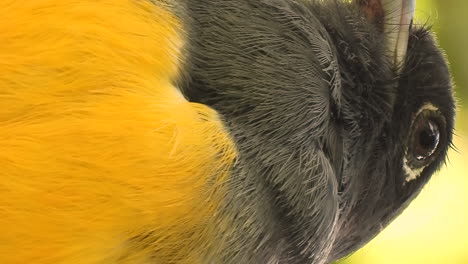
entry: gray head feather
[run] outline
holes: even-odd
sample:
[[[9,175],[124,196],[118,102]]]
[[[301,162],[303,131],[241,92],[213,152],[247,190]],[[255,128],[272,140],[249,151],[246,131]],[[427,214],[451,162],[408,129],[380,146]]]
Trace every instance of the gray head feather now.
[[[219,229],[220,239],[228,245],[225,250],[208,257],[208,263],[318,263],[329,262],[350,253],[373,237],[408,204],[443,161],[451,139],[454,111],[449,74],[444,60],[425,29],[412,28],[407,57],[402,73],[398,71],[385,49],[385,34],[362,14],[357,4],[343,1],[231,0],[187,0],[186,5],[189,46],[189,55],[186,66],[187,74],[182,81],[185,95],[191,100],[209,105],[219,111],[240,152],[228,184],[229,189],[221,213],[229,219],[228,230]],[[416,181],[406,184],[402,163],[410,132],[414,113],[428,100],[440,108],[440,120],[446,120],[443,145],[437,155],[424,170]]]

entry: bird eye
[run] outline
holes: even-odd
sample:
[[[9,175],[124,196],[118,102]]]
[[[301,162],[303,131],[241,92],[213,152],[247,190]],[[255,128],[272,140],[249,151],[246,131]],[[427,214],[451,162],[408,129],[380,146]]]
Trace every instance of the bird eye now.
[[[438,125],[433,121],[429,119],[423,118],[419,118],[414,125],[414,133],[412,141],[412,145],[413,153],[415,157],[418,161],[422,161],[428,158],[435,153],[440,142],[440,133]]]
[[[404,161],[404,168],[407,174],[407,181],[417,178],[424,168],[430,164],[438,156],[440,148],[441,150],[445,136],[445,119],[438,109],[432,105],[426,105],[417,113],[415,118],[412,123],[407,146],[407,150]]]

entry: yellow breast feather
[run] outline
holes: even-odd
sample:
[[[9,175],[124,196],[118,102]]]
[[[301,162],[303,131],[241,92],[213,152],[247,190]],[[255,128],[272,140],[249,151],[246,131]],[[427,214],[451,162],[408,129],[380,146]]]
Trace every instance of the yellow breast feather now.
[[[0,3],[0,152],[0,264],[27,263],[43,264],[56,263],[197,263],[199,257],[196,248],[204,246],[210,235],[205,228],[219,201],[222,185],[235,155],[235,150],[216,113],[206,106],[188,102],[172,83],[179,73],[184,42],[181,23],[166,6],[148,1],[122,0],[7,0]]]

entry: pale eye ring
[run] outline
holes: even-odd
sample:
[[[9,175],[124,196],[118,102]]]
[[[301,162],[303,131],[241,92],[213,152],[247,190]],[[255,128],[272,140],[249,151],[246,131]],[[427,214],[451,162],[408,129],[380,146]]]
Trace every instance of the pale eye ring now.
[[[403,167],[406,173],[406,181],[410,181],[415,179],[420,175],[424,168],[433,162],[439,155],[444,143],[443,141],[446,137],[446,124],[445,119],[441,112],[436,107],[431,104],[426,104],[416,114],[411,125],[407,143],[407,147],[404,159]]]

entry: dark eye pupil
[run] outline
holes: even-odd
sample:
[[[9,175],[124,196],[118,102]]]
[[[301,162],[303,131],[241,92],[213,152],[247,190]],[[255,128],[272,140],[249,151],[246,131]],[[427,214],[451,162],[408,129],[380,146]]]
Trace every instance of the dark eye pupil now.
[[[404,159],[404,170],[408,176],[406,181],[413,179],[422,172],[423,169],[436,160],[437,157],[440,157],[441,151],[446,147],[447,137],[445,117],[439,112],[437,108],[432,105],[428,105],[419,111],[413,120],[409,131],[406,152]]]
[[[419,132],[417,135],[418,138],[417,143],[415,150],[416,157],[418,160],[422,160],[432,155],[436,150],[438,146],[440,139],[440,133],[437,124],[429,120],[428,120],[419,128]]]

